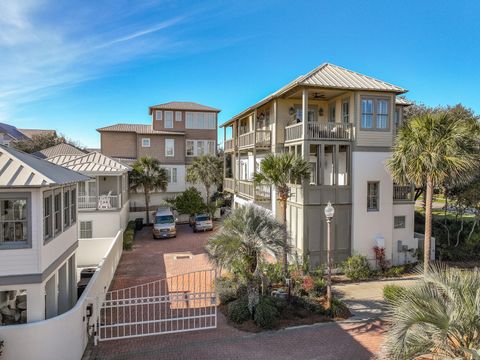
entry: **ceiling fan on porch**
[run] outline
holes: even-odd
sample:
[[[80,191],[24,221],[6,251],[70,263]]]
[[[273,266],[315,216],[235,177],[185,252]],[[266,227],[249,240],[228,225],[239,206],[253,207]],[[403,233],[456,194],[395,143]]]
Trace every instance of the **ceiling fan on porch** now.
[[[320,93],[314,93],[312,97],[313,99],[317,100],[321,100],[326,99],[325,95]]]

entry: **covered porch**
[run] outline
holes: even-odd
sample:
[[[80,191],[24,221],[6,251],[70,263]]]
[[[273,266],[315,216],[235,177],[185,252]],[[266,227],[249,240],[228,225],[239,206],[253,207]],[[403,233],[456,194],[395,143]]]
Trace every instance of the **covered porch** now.
[[[126,189],[128,189],[127,178],[126,174],[118,174],[120,175],[93,176],[91,180],[79,184],[78,206],[79,210],[120,210],[128,198],[121,196],[126,194]]]

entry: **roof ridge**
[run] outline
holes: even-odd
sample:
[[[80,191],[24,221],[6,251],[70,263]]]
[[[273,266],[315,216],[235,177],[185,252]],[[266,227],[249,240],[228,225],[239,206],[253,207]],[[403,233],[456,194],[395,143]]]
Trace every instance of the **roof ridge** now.
[[[26,163],[21,159],[17,156],[14,156],[11,152],[7,151],[5,152],[7,152],[10,159],[13,157],[22,164],[22,166],[26,167],[28,169],[33,173],[40,173],[44,178],[43,182],[46,179],[51,182],[55,182],[54,180],[49,177],[35,169],[31,166]],[[27,153],[17,149],[8,147],[10,148],[7,149],[13,150],[13,153],[18,152],[25,154],[29,155],[31,155]],[[0,146],[3,148],[7,148],[7,146],[1,145]],[[39,160],[45,160],[40,158],[36,157],[35,158]],[[34,157],[33,155],[30,156]]]

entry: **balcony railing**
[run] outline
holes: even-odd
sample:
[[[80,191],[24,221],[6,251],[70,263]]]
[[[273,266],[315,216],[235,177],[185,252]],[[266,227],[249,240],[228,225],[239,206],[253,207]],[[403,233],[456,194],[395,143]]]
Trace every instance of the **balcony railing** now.
[[[235,151],[234,150],[234,139],[227,139],[229,140],[225,140],[225,150],[224,148],[225,152]]]
[[[320,123],[312,122],[308,124],[307,135],[307,139],[312,140],[352,140],[353,138],[354,127],[348,123],[335,123],[331,122],[325,123]],[[285,127],[285,141],[299,140],[303,138],[303,128],[302,123],[292,125]]]
[[[257,147],[270,147],[271,143],[271,134],[270,130],[257,130],[256,135],[253,131],[240,135],[238,139],[238,144],[239,148],[247,148],[256,146]]]
[[[238,183],[238,192],[242,195],[252,198],[253,198],[253,183],[249,181],[239,180]]]
[[[254,184],[252,181],[240,180],[236,183],[238,183],[238,193],[243,196],[253,199],[254,197]],[[271,187],[267,185],[257,185],[255,191],[255,200],[260,201],[265,201],[271,199]]]
[[[394,183],[393,188],[393,200],[397,202],[410,202],[414,200],[413,188],[409,185],[395,185]]]
[[[107,210],[116,209],[120,208],[121,200],[121,195],[110,195],[106,194],[104,195],[96,196],[86,195],[82,196],[78,196],[78,208],[85,210]]]
[[[232,192],[236,191],[235,190],[235,180],[232,178],[224,178],[223,186],[224,190]]]

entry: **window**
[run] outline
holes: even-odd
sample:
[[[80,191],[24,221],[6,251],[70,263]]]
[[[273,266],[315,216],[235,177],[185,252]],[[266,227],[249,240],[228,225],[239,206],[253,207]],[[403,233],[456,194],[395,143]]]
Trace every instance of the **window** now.
[[[367,187],[367,211],[378,211],[379,209],[379,182],[368,182]]]
[[[179,121],[178,122],[182,121],[182,112],[180,111],[176,111],[175,114],[175,121]]]
[[[197,156],[200,156],[205,154],[205,148],[204,141],[202,140],[200,140],[196,142],[197,144]]]
[[[166,168],[167,173],[168,183],[176,184],[177,182],[177,168],[173,167],[174,168]]]
[[[317,107],[315,106],[309,106],[308,111],[308,122],[316,122],[317,118],[316,119],[317,111]],[[302,105],[295,105],[294,110],[295,108],[295,122],[298,123],[302,121]]]
[[[160,110],[156,110],[155,113],[155,120],[161,121],[162,119],[162,111]]]
[[[378,101],[377,99],[377,106],[376,123],[376,127],[379,129],[387,129],[388,127],[388,101],[383,99],[379,99]]]
[[[215,113],[192,112],[186,112],[186,129],[216,129],[215,117]]]
[[[362,106],[361,123],[361,127],[367,129],[372,128],[373,126],[373,100],[371,99],[362,99]]]
[[[203,113],[197,113],[197,128],[200,129],[204,129],[205,127],[205,114]]]
[[[173,157],[174,155],[174,151],[175,143],[174,139],[165,139],[165,156],[169,157]]]
[[[186,128],[194,128],[194,113],[190,112],[186,112]]]
[[[394,216],[394,228],[396,229],[405,228],[406,226],[406,220],[405,216]]]
[[[71,222],[72,224],[76,222],[76,189],[72,189],[70,192],[70,200],[71,198],[70,204],[70,208]]]
[[[333,103],[329,105],[329,122],[335,122],[336,120],[336,105],[337,104]]]
[[[171,111],[165,111],[165,122],[164,127],[167,128],[173,128],[173,112]]]
[[[345,100],[342,104],[342,118],[344,123],[349,123],[349,100]]]
[[[398,128],[400,125],[400,109],[397,108],[395,111],[394,119],[395,123],[395,128]]]
[[[62,231],[62,223],[61,198],[61,192],[59,192],[54,194],[54,231],[55,235],[56,235]]]
[[[148,147],[152,146],[150,144],[150,138],[142,138],[142,147]]]
[[[63,201],[64,209],[64,224],[65,228],[69,227],[70,225],[70,192],[68,191],[64,191],[64,203]]]
[[[92,222],[93,221],[81,221],[80,224],[80,236],[78,236],[82,239],[92,238],[93,237]]]
[[[27,202],[27,198],[14,198],[10,199],[4,198],[0,200],[0,245],[23,245],[27,243],[28,239],[28,225]]]
[[[214,113],[206,113],[207,119],[207,128],[210,129],[215,129],[215,117]]]
[[[195,142],[192,140],[187,140],[186,143],[186,156],[194,156],[195,154],[194,149],[195,151]]]
[[[207,146],[208,146],[207,150],[209,155],[215,155],[215,141],[208,141]]]
[[[44,239],[47,240],[53,237],[53,225],[52,204],[52,195],[49,191],[48,195],[44,195],[44,200],[43,209],[44,223],[43,221],[44,227]]]

